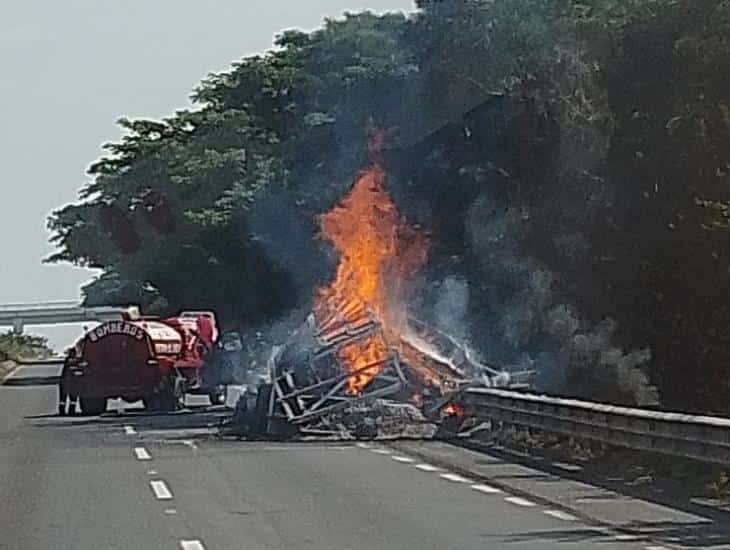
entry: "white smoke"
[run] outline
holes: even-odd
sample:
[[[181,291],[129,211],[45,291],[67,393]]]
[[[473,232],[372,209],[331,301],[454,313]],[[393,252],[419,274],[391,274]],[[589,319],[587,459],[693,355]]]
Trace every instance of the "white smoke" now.
[[[435,291],[437,295],[434,306],[434,321],[437,327],[458,339],[463,340],[468,337],[469,322],[468,318],[469,296],[469,285],[465,279],[457,277],[447,277],[438,286]]]

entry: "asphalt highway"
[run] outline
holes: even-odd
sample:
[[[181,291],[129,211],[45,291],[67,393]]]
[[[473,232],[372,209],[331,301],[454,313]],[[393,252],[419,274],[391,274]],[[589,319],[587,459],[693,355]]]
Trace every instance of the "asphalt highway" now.
[[[51,385],[24,384],[22,378],[36,377],[39,384],[51,384],[49,372],[20,368],[0,389],[0,548],[17,550],[56,549],[94,550],[107,549],[267,549],[367,550],[372,549],[541,549],[659,550],[681,547],[638,538],[586,521],[562,506],[490,483],[486,478],[449,467],[443,456],[429,461],[420,450],[373,444],[243,442],[219,439],[213,435],[220,413],[203,409],[153,417],[136,410],[122,410],[91,418],[56,416],[56,388]]]

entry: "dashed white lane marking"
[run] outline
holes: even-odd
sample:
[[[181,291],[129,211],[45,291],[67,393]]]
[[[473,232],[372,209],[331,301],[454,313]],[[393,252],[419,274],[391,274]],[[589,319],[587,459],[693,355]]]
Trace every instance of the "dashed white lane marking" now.
[[[371,449],[373,453],[384,455],[391,455],[392,453],[392,451],[385,449]]]
[[[667,547],[655,545],[656,546],[647,546],[646,545],[645,550],[669,550]]]
[[[440,469],[436,467],[429,464],[423,463],[415,465],[415,468],[427,472],[436,472]]]
[[[491,486],[484,484],[474,484],[470,487],[477,491],[487,494],[498,494],[502,492],[501,490]]]
[[[543,513],[554,518],[566,521],[577,521],[576,517],[570,514],[557,510],[545,510]]]
[[[173,498],[172,494],[167,486],[164,481],[158,480],[154,480],[149,483],[155,495],[158,500],[169,500]]]
[[[205,548],[201,541],[197,540],[180,540],[180,546],[182,550],[205,550]]]
[[[566,471],[573,472],[577,472],[582,471],[582,467],[578,465],[561,462],[553,462],[551,465]]]
[[[639,537],[635,535],[627,534],[619,534],[614,536],[614,539],[618,541],[635,541],[639,539]]]
[[[137,433],[134,427],[127,425],[125,426],[124,427],[124,431],[126,435],[134,435]]]
[[[152,458],[148,451],[143,447],[136,447],[134,450],[135,455],[138,460],[151,460]]]
[[[164,510],[164,514],[169,515],[175,515],[177,514],[177,510],[173,508],[169,508],[171,509],[166,509]]]
[[[367,443],[359,442],[357,444],[356,442],[356,447],[363,449],[370,449],[371,447],[371,445]]]
[[[411,463],[415,462],[414,459],[408,457],[402,456],[391,456],[391,458],[395,461],[403,463]]]
[[[519,506],[526,507],[533,507],[537,505],[529,500],[524,499],[520,497],[516,497],[512,496],[513,497],[507,497],[504,499],[505,501]]]
[[[159,473],[155,470],[148,470],[147,473],[147,475],[154,476],[158,474]]]
[[[470,480],[460,475],[452,473],[444,473],[439,475],[440,477],[449,481],[461,483],[470,483]]]

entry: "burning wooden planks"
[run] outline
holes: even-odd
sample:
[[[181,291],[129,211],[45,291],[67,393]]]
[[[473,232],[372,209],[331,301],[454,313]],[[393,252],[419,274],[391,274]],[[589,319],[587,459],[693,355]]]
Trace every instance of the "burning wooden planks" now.
[[[447,409],[452,397],[464,388],[476,385],[502,385],[510,379],[505,374],[475,362],[456,340],[412,319],[394,341],[372,314],[363,309],[362,314],[350,322],[332,318],[330,324],[317,323],[313,315],[295,332],[287,343],[274,349],[268,364],[268,382],[261,387],[255,401],[251,401],[250,414],[257,415],[256,425],[263,436],[278,436],[329,435],[340,438],[399,432],[394,426],[402,422],[403,434],[432,433],[434,429],[420,426],[454,414]],[[347,350],[359,350],[372,345],[373,341],[382,341],[386,347],[371,360],[358,362],[356,368],[343,353]]]

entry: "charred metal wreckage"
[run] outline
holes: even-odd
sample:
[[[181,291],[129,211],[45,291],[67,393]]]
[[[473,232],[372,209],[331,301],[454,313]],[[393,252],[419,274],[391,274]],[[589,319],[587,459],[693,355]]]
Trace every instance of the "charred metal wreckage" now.
[[[238,402],[235,414],[224,431],[250,438],[324,436],[343,438],[409,437],[431,436],[442,427],[454,432],[469,421],[453,400],[463,390],[474,387],[520,387],[518,380],[528,373],[507,373],[482,364],[472,358],[468,350],[451,337],[414,319],[409,319],[395,342],[386,336],[382,326],[373,315],[364,312],[354,321],[346,321],[344,315],[337,315],[335,321],[322,325],[312,314],[285,344],[273,347],[268,363],[266,380],[253,392],[246,392]],[[354,370],[343,361],[343,350],[369,344],[375,340],[389,343],[386,353]]]
[[[387,176],[383,161],[388,144],[388,132],[371,127],[368,148],[371,164],[359,173],[349,192],[319,219],[322,237],[339,253],[339,263],[331,283],[318,289],[314,298],[312,314],[284,345],[275,347],[268,362],[267,380],[256,393],[241,398],[234,420],[244,435],[291,436],[299,435],[372,436],[388,435],[390,427],[448,423],[456,428],[461,422],[460,408],[452,399],[465,389],[473,386],[510,387],[514,377],[475,361],[464,347],[447,335],[406,315],[408,280],[427,262],[429,243],[427,234],[401,217],[386,189]]]

